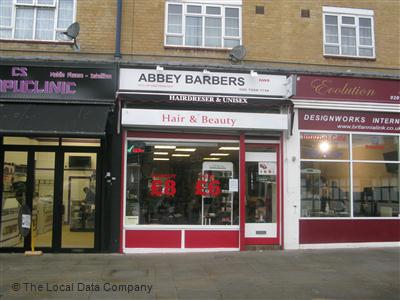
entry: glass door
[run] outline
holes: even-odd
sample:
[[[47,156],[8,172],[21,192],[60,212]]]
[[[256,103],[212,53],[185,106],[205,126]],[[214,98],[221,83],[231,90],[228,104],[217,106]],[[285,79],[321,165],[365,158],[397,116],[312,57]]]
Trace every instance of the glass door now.
[[[77,249],[94,248],[95,244],[95,234],[96,192],[96,183],[97,153],[91,153],[65,152],[64,157],[63,184],[62,215],[61,246],[62,249],[72,248]]]
[[[35,247],[42,248],[44,247],[51,248],[53,244],[53,228],[54,196],[55,162],[55,152],[34,152],[34,170],[32,210],[33,227],[32,228],[33,240]]]
[[[1,218],[0,244],[0,248],[18,248],[23,249],[25,240],[20,231],[19,220],[19,215],[21,207],[27,204],[27,182],[28,176],[27,172],[28,158],[28,152],[20,151],[4,151],[3,176],[3,182]]]
[[[278,175],[277,152],[277,147],[269,145],[246,145],[245,163],[246,169],[246,214],[245,233],[246,243],[250,245],[253,241],[256,244],[273,244],[278,243],[278,192],[279,190],[277,182]]]

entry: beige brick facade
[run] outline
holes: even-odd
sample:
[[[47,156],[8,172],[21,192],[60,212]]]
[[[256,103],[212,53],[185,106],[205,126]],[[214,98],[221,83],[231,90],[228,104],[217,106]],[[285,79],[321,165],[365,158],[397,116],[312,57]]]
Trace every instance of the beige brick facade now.
[[[76,19],[80,24],[80,31],[78,39],[81,49],[79,52],[74,52],[69,45],[64,45],[57,43],[17,42],[1,42],[0,51],[0,56],[15,57],[39,57],[57,59],[62,55],[62,59],[78,59],[82,58],[89,59],[112,59],[115,47],[115,31],[117,2],[113,0],[104,0],[100,1],[92,0],[77,0]]]
[[[333,70],[339,70],[350,67],[356,68],[363,68],[373,71],[397,72],[400,66],[400,1],[347,1],[333,0],[323,1],[319,0],[305,1],[275,0],[271,1],[253,0],[243,0],[242,14],[243,18],[243,44],[247,50],[244,64],[299,66],[317,67],[326,66]],[[206,63],[217,63],[228,64],[227,57],[227,51],[218,51],[199,49],[195,50],[164,47],[165,0],[148,1],[144,0],[137,1],[124,1],[122,44],[122,52],[127,60],[131,61],[138,57],[149,60],[159,60],[166,59],[176,61],[194,61]],[[352,59],[323,57],[323,48],[322,6],[370,9],[374,11],[376,53],[376,59]],[[301,9],[310,9],[310,18],[301,18]],[[265,14],[255,14],[255,6],[264,6]]]
[[[313,69],[325,69],[339,72],[350,68],[373,72],[398,73],[400,66],[400,2],[396,0],[373,1],[369,0],[304,0],[300,1],[290,0],[243,0],[242,13],[242,43],[246,48],[247,54],[242,64],[249,66],[266,67],[287,67]],[[123,0],[121,44],[122,60],[126,62],[145,61],[170,62],[229,65],[228,50],[187,49],[164,46],[165,0]],[[77,0],[76,21],[80,22],[81,30],[78,39],[81,46],[80,52],[75,52],[67,45],[52,43],[48,44],[29,42],[1,42],[0,55],[4,57],[39,57],[55,59],[59,58],[75,60],[86,59],[114,61],[117,0]],[[354,59],[323,57],[322,5],[329,6],[368,9],[374,10],[376,55],[376,59]],[[309,9],[310,18],[301,18],[301,9]],[[255,10],[256,6],[264,6],[265,14],[256,14]]]

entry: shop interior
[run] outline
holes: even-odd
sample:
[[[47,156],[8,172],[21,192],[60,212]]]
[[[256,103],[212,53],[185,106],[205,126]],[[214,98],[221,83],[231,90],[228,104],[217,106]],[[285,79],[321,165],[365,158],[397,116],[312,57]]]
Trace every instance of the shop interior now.
[[[350,135],[338,134],[309,134],[303,133],[301,143],[302,158],[301,167],[301,217],[399,217],[399,188],[400,184],[399,161],[399,137],[391,135],[360,135],[352,134],[351,138],[352,144],[350,148]]]
[[[201,142],[128,141],[127,146],[126,192],[125,225],[141,225],[145,224],[158,225],[172,224],[181,225],[239,225],[238,213],[239,209],[238,193],[239,163],[239,145],[235,143]]]
[[[40,146],[52,146],[60,144],[71,146],[91,146],[95,147],[99,145],[99,140],[79,139],[63,139],[59,142],[57,138],[23,138],[12,137],[4,139],[5,144],[20,145],[32,145],[39,146],[34,153],[33,180],[29,181],[27,177],[28,163],[28,151],[18,151],[11,150],[4,152],[4,161],[2,214],[0,242],[0,247],[23,247],[24,239],[19,231],[18,217],[21,206],[28,203],[27,190],[32,188],[32,223],[31,228],[34,241],[36,247],[52,247],[53,240],[54,218],[55,165],[56,152],[47,150],[42,152]],[[85,152],[63,152],[64,164],[63,169],[58,171],[63,173],[62,191],[61,248],[94,248],[96,174],[97,154]],[[29,182],[33,182],[33,187],[27,187]]]

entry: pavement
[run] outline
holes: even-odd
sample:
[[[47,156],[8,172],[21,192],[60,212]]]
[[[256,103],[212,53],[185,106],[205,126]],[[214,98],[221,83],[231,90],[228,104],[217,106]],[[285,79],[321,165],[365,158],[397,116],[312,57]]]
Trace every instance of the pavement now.
[[[312,299],[316,300],[329,299],[400,299],[400,248],[360,248],[355,249],[293,250],[275,250],[235,252],[160,254],[46,254],[36,257],[26,257],[22,254],[0,254],[1,269],[0,292],[0,299],[186,299]]]

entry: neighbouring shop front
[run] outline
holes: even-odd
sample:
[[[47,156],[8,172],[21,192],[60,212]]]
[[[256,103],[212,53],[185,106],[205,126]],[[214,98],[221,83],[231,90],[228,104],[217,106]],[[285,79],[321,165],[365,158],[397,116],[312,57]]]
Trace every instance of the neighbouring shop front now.
[[[282,146],[289,127],[291,103],[289,99],[291,89],[288,78],[282,75],[276,75],[188,70],[166,70],[154,67],[147,69],[121,68],[117,100],[121,108],[122,160],[121,191],[121,252],[128,253],[137,252],[242,250],[251,245],[281,245],[282,208]]]
[[[42,65],[24,62],[19,62],[12,65],[1,65],[0,78],[0,162],[1,168],[0,173],[1,217],[0,250],[14,252],[29,250],[33,242],[35,248],[50,252],[71,251],[88,252],[101,251],[105,233],[101,229],[108,216],[104,216],[105,191],[104,176],[105,168],[109,163],[107,137],[112,130],[113,111],[116,82],[116,71],[112,65],[100,66],[65,65],[48,63]],[[21,235],[21,207],[28,207],[31,212],[31,230],[28,236]]]
[[[300,201],[297,212],[299,221],[288,221],[288,230],[298,228],[298,240],[287,241],[295,248],[297,243],[302,247],[321,247],[359,245],[394,245],[400,241],[399,199],[400,175],[399,165],[400,111],[400,96],[399,81],[391,80],[308,76],[298,76],[297,87],[297,94],[294,100],[298,128],[294,132],[300,151],[298,155],[300,168],[293,166],[292,170],[297,172],[299,180],[299,197]]]

